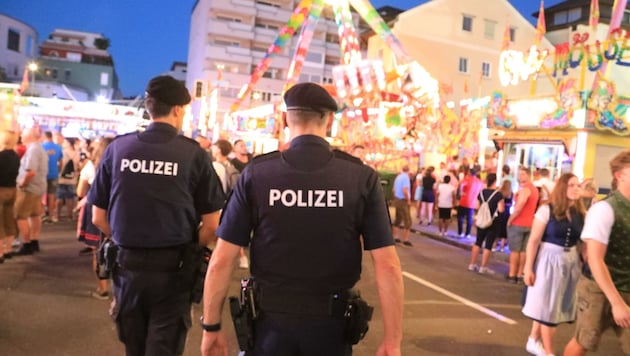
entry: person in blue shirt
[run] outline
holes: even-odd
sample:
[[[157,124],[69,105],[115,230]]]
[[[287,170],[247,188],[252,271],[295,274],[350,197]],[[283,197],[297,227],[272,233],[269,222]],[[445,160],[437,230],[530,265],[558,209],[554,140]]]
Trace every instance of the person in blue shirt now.
[[[409,174],[409,168],[407,164],[402,167],[402,172],[398,174],[394,181],[393,192],[394,194],[392,204],[395,209],[395,219],[393,225],[393,234],[397,243],[403,242],[402,243],[407,246],[412,246],[412,243],[409,241],[411,222],[410,206],[411,202],[411,186]],[[399,230],[403,231],[399,236]]]
[[[214,240],[220,212],[225,200],[221,184],[208,159],[206,152],[193,140],[179,135],[187,106],[191,99],[187,89],[182,83],[169,76],[159,76],[152,79],[147,86],[145,106],[153,121],[144,132],[119,136],[107,147],[101,159],[92,187],[86,199],[92,206],[92,222],[118,246],[117,261],[112,272],[114,303],[111,313],[116,323],[120,340],[124,343],[127,355],[179,355],[183,353],[187,331],[191,323],[191,300],[194,271],[200,267],[194,259],[197,244],[204,246]]]
[[[379,349],[380,354],[399,355],[402,336],[403,287],[399,260],[394,245],[387,206],[377,173],[354,156],[331,148],[325,138],[328,125],[332,123],[338,104],[323,87],[313,83],[302,83],[289,88],[284,97],[287,108],[285,120],[291,135],[290,147],[282,152],[274,152],[254,158],[244,170],[226,205],[217,234],[218,240],[206,277],[204,297],[202,355],[228,355],[227,340],[221,323],[222,307],[229,287],[232,272],[241,247],[250,246],[252,276],[259,296],[257,301],[261,316],[254,321],[253,349],[246,355],[351,355],[353,343],[344,336],[346,322],[342,311],[347,308],[348,295],[361,276],[362,248],[371,253],[380,297],[385,334]]]
[[[51,131],[44,131],[44,140],[41,145],[48,155],[48,173],[46,177],[46,204],[49,222],[57,222],[56,199],[56,193],[57,191],[59,174],[61,169],[63,154],[61,146],[53,141],[53,135]]]

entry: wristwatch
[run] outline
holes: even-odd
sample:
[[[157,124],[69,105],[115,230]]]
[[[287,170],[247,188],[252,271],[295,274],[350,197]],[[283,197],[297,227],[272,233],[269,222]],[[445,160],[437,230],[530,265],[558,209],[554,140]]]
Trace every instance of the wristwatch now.
[[[203,320],[203,316],[201,316],[200,319],[200,324],[203,330],[207,331],[208,332],[215,332],[220,330],[221,328],[221,324],[220,322],[215,324],[204,324]]]

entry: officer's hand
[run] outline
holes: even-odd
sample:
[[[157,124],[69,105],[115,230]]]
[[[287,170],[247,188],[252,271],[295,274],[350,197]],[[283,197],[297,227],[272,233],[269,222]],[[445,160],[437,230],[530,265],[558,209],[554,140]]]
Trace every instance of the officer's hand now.
[[[201,346],[201,352],[202,356],[228,356],[228,345],[225,332],[221,330],[216,332],[211,332],[203,331],[202,341]]]
[[[620,304],[612,306],[612,313],[616,324],[623,328],[630,328],[630,308],[625,302]]]
[[[388,341],[383,341],[380,346],[376,354],[376,356],[401,356],[400,344],[393,344],[386,342]]]

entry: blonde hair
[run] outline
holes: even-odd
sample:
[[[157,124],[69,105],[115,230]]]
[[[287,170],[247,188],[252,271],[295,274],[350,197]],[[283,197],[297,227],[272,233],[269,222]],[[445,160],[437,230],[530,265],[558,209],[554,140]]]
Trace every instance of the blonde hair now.
[[[102,156],[104,152],[107,147],[113,140],[113,138],[109,137],[102,137],[96,141],[96,145],[92,153],[91,158],[92,161],[95,167],[98,167],[99,164]]]
[[[504,197],[511,197],[512,195],[512,185],[511,181],[506,179],[507,180],[504,180],[499,190],[501,190],[500,191]]]
[[[1,131],[0,132],[0,147],[4,150],[14,149],[16,145],[18,140],[18,136],[17,135],[14,131],[7,130],[3,130]]]
[[[610,162],[609,165],[610,163],[611,174],[614,176],[615,173],[624,169],[625,167],[630,166],[630,149],[629,149],[622,151],[615,156]]]

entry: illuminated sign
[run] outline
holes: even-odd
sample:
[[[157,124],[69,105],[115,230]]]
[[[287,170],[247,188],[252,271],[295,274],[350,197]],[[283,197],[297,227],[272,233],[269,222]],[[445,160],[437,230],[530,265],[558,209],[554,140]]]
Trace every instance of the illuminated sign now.
[[[630,61],[624,59],[625,53],[630,53],[630,45],[627,43],[630,38],[630,31],[624,30],[619,28],[612,31],[606,40],[601,43],[598,39],[593,43],[586,43],[589,39],[589,33],[575,33],[571,44],[567,42],[556,45],[555,52],[553,76],[557,76],[559,70],[562,75],[568,75],[568,68],[575,68],[581,65],[585,59],[587,67],[590,71],[598,71],[604,62],[615,61],[615,65],[630,66]]]
[[[513,50],[506,50],[501,52],[499,64],[499,78],[503,86],[513,85],[517,85],[520,79],[521,80],[525,81],[531,76],[535,75],[541,68],[545,59],[548,55],[548,51],[539,49],[535,46],[533,46],[525,53]]]

